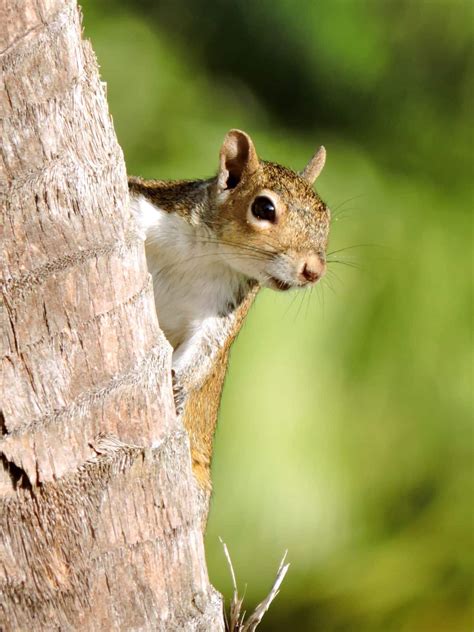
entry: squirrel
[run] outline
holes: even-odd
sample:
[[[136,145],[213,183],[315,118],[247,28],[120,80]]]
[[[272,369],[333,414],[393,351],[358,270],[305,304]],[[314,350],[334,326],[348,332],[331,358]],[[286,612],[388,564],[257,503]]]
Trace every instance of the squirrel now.
[[[301,173],[297,173],[278,164],[259,159],[250,135],[234,128],[228,132],[221,147],[218,176],[207,180],[183,181],[144,180],[137,177],[129,177],[130,206],[145,244],[147,264],[153,280],[155,302],[159,325],[173,348],[172,363],[173,384],[176,408],[190,437],[193,471],[200,487],[209,497],[211,489],[210,469],[215,428],[230,348],[260,287],[281,291],[307,287],[315,283],[324,275],[326,268],[325,254],[330,222],[330,210],[311,187],[325,164],[326,152],[321,146]]]

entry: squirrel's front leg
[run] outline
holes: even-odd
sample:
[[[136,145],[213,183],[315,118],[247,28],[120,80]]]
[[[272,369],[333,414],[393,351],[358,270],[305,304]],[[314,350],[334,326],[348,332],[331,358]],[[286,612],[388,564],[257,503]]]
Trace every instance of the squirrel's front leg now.
[[[217,358],[231,336],[235,318],[231,315],[210,317],[195,325],[192,334],[175,349],[172,360],[173,387],[176,409],[178,415],[182,413],[188,395],[200,389],[215,366]]]
[[[226,373],[229,350],[254,299],[258,286],[254,285],[236,309],[225,315],[206,319],[195,328],[192,335],[174,350],[173,357],[174,387],[178,413],[181,417],[190,439],[193,472],[200,487],[208,501],[211,488],[210,468],[213,450],[213,441],[223,385]]]
[[[193,472],[200,488],[204,494],[205,502],[209,501],[211,486],[210,470],[213,441],[222,388],[226,370],[228,350],[235,336],[235,315],[207,319],[194,331],[193,335],[178,347],[173,354],[172,370],[173,374],[173,388],[175,400],[176,412],[180,416],[187,431],[190,441]]]

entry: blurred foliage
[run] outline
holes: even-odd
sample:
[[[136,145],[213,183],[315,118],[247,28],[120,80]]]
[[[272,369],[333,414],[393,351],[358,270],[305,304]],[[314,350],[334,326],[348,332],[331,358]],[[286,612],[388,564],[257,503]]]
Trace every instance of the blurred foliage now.
[[[261,156],[300,169],[318,144],[325,143],[329,160],[317,188],[334,212],[330,251],[345,248],[320,287],[311,292],[280,296],[265,289],[260,295],[235,346],[225,390],[216,443],[213,504],[206,542],[211,581],[230,597],[229,576],[217,536],[221,535],[229,546],[241,584],[248,583],[246,602],[249,608],[267,593],[283,550],[289,549],[290,570],[279,596],[259,629],[334,632],[453,632],[472,629],[473,473],[471,303],[473,43],[473,6],[470,0],[331,0],[317,1],[144,0],[83,3],[86,33],[92,40],[108,89],[110,107],[130,173],[159,178],[206,177],[216,171],[219,145],[227,129],[238,126],[251,133]]]

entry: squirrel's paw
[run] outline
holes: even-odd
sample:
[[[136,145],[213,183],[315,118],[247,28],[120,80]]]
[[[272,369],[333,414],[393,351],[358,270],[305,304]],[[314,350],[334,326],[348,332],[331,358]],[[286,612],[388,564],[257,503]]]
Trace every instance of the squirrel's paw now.
[[[173,394],[175,405],[177,417],[183,412],[183,410],[186,397],[186,391],[183,384],[180,381],[175,370],[173,368],[171,372],[172,374]]]

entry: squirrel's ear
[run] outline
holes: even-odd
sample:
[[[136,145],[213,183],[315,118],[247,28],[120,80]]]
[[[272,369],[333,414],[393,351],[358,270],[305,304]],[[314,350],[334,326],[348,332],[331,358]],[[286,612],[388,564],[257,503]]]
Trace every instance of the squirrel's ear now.
[[[244,173],[253,173],[258,169],[259,161],[252,141],[249,135],[242,131],[235,129],[231,129],[227,134],[222,145],[220,152],[220,165],[218,179],[218,186],[222,190],[235,188],[241,180]]]
[[[300,175],[312,185],[320,174],[325,164],[326,156],[326,151],[324,147],[325,146],[321,146],[305,167],[303,171],[300,172]]]

